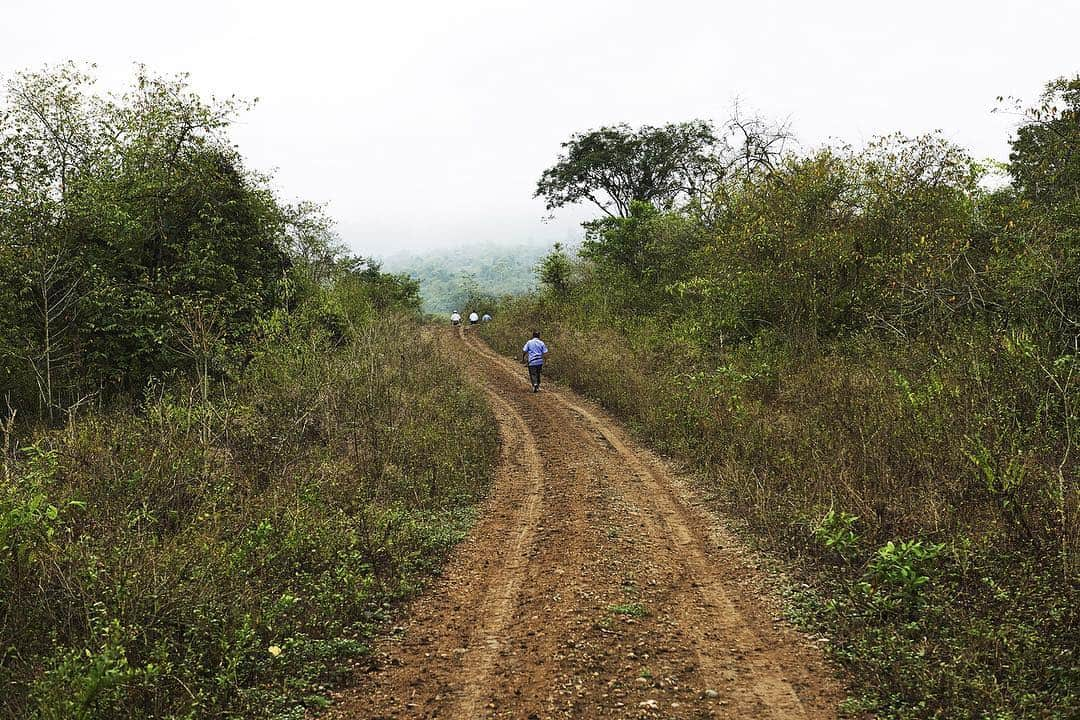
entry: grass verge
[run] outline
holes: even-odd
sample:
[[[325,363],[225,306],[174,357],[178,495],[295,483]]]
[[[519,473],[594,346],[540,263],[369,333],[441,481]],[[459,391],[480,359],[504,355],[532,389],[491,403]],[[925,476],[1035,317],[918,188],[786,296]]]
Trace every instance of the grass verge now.
[[[407,318],[364,323],[337,342],[309,327],[278,326],[240,375],[211,397],[181,384],[151,388],[138,403],[75,419],[64,428],[38,434],[6,452],[0,499],[0,718],[298,718],[326,703],[327,691],[366,661],[369,640],[394,606],[422,586],[472,522],[474,502],[485,492],[496,448],[494,419],[479,395],[463,383],[451,360]]]
[[[1078,585],[1071,553],[1076,549],[1075,492],[1076,460],[1062,467],[1062,400],[1047,394],[1044,370],[1006,344],[996,344],[977,332],[896,346],[870,338],[851,338],[833,346],[802,348],[764,332],[752,342],[706,357],[651,318],[597,318],[569,304],[527,298],[506,305],[482,331],[497,350],[513,355],[536,326],[552,350],[547,371],[619,415],[646,443],[699,469],[705,493],[725,512],[740,519],[758,543],[782,556],[808,586],[791,597],[793,614],[802,625],[833,638],[829,648],[854,692],[846,710],[889,718],[1071,718],[1080,708]]]

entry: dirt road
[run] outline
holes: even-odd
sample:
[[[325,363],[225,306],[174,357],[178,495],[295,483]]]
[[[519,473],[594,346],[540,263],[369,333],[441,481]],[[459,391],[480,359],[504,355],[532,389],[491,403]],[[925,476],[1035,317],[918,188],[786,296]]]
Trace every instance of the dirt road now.
[[[472,533],[454,552],[441,580],[411,606],[402,633],[384,643],[382,667],[364,676],[330,715],[335,718],[831,718],[842,694],[815,648],[776,617],[776,608],[733,538],[719,527],[666,464],[636,445],[602,410],[564,388],[547,382],[539,394],[532,393],[523,367],[494,353],[465,330],[450,341],[466,358],[497,413],[502,441],[501,461],[492,492]]]

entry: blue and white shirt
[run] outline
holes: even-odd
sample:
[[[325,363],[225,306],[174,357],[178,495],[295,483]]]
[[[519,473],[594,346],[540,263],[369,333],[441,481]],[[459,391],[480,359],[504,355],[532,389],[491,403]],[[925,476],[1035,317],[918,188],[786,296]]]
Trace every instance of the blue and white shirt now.
[[[538,338],[531,338],[524,346],[522,352],[528,354],[528,366],[538,366],[544,363],[543,355],[548,352],[548,348],[544,342]]]

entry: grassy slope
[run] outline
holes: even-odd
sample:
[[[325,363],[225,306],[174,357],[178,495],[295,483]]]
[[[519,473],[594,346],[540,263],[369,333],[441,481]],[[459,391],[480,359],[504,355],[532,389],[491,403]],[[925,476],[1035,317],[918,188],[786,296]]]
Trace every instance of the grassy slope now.
[[[471,522],[474,501],[484,492],[493,457],[493,420],[482,400],[462,382],[452,363],[406,319],[363,325],[345,346],[335,347],[305,331],[285,331],[265,345],[228,392],[203,403],[193,392],[174,390],[154,392],[135,409],[83,416],[66,428],[37,436],[26,450],[7,455],[0,503],[0,535],[4,557],[0,572],[0,718],[300,717],[367,655],[367,641],[395,603],[419,588]]]
[[[969,456],[971,440],[989,429],[1018,427],[1011,414],[1022,409],[1029,392],[1015,357],[965,345],[889,347],[870,341],[805,353],[764,341],[707,359],[666,339],[664,329],[639,318],[621,327],[573,306],[527,298],[504,307],[484,332],[498,350],[513,354],[533,327],[542,327],[552,352],[549,372],[618,413],[651,445],[700,467],[705,488],[726,511],[744,520],[754,537],[799,567],[814,588],[794,599],[798,620],[835,638],[832,651],[857,691],[848,708],[896,718],[1073,718],[1079,706],[1077,586],[1063,575],[1059,554],[1062,531],[1051,498],[1052,467],[1039,468],[1035,451],[1025,480],[1005,494],[989,485]],[[1016,441],[1040,448],[1040,419],[1030,418],[1021,435],[998,438],[1004,447]]]

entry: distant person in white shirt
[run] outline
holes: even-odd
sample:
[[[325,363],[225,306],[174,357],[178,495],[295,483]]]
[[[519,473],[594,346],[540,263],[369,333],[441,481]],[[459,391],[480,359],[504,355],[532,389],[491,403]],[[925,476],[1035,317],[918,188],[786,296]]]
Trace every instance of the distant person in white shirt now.
[[[469,320],[470,324],[476,324],[479,320],[479,316],[475,311],[469,314]]]
[[[456,326],[461,324],[461,314],[456,310],[452,312],[450,317],[452,325]]]
[[[522,358],[524,363],[528,365],[529,374],[534,393],[538,392],[541,380],[541,373],[544,360],[544,355],[548,353],[548,349],[545,343],[541,340],[539,331],[535,331],[532,337],[524,346],[522,352]]]
[[[492,320],[492,316],[488,313],[486,313],[482,316],[481,321],[484,322],[489,322]]]

